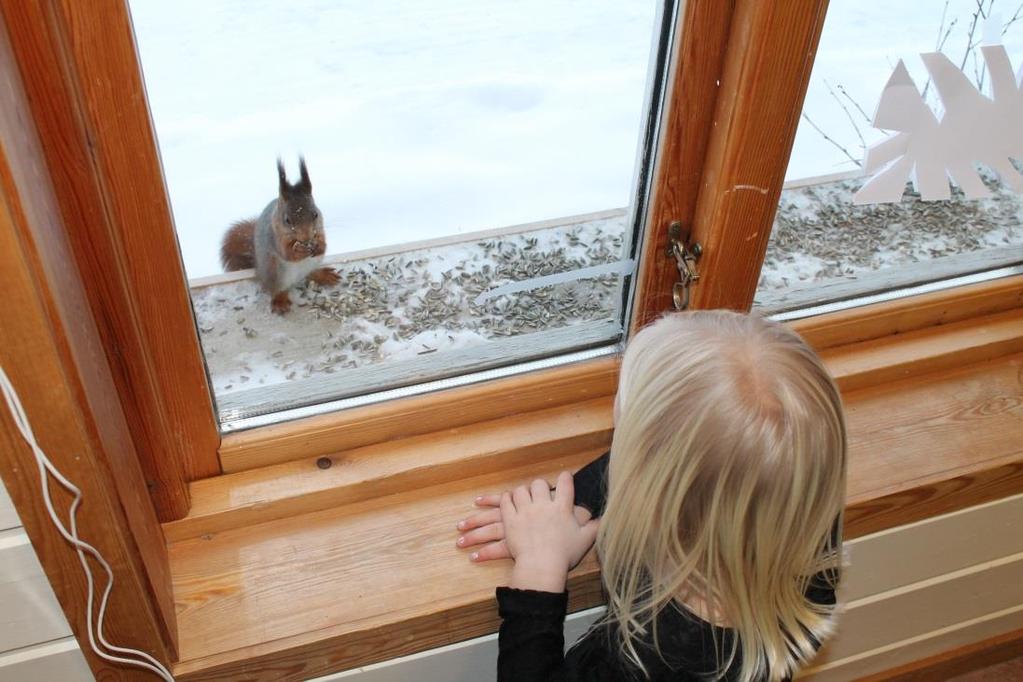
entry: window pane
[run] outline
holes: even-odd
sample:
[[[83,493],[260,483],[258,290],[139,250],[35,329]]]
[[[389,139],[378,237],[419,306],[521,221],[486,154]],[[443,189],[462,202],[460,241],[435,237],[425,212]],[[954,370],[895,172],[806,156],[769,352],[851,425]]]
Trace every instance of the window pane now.
[[[899,201],[855,206],[853,198],[875,171],[865,174],[862,166],[866,149],[901,132],[876,130],[871,124],[882,93],[900,59],[915,85],[916,96],[911,91],[882,111],[889,126],[905,122],[898,116],[923,113],[918,104],[925,101],[938,123],[944,112],[938,88],[920,55],[940,49],[978,90],[991,98],[991,77],[979,46],[984,37],[1003,43],[1016,68],[1023,62],[1023,13],[1013,14],[1017,8],[986,0],[980,13],[975,0],[934,0],[924,3],[892,3],[833,0],[830,4],[762,275],[756,305],[770,312],[788,310],[951,277],[1023,261],[1023,197],[989,167],[977,162],[981,155],[977,148],[966,165],[979,171],[978,179],[991,194],[987,199],[967,198],[959,187],[953,186],[948,200],[923,200],[910,183]],[[940,156],[969,137],[942,128],[927,139],[926,120],[901,129],[910,145],[923,145]],[[938,185],[948,186],[945,166],[937,166]],[[1007,159],[1017,153],[1007,143],[1001,151]],[[951,116],[971,115],[957,106]],[[919,158],[912,147],[905,158]]]
[[[653,0],[584,2],[447,0],[443,2],[176,2],[131,0],[134,24],[178,234],[210,377],[223,421],[616,342],[622,334],[634,221],[630,218],[638,142],[644,133],[648,80],[652,42],[661,7]],[[231,223],[253,220],[254,240],[242,229],[227,246],[235,266],[252,265],[251,241],[262,267],[223,274],[220,259],[221,242]],[[479,299],[494,287],[604,265],[589,276]],[[305,155],[313,202],[300,184],[298,155]],[[288,184],[282,192],[275,163],[282,156]],[[277,208],[287,204],[296,225],[285,225]],[[312,213],[322,214],[322,233],[312,228]],[[330,267],[336,274],[312,272],[313,267]],[[285,269],[298,283],[286,288]]]

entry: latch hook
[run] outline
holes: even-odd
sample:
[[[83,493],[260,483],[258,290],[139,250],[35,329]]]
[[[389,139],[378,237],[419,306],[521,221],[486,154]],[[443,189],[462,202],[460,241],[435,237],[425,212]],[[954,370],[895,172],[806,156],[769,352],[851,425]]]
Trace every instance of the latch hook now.
[[[679,272],[679,281],[673,285],[673,300],[676,311],[687,310],[690,300],[690,287],[699,280],[699,274],[696,268],[696,264],[702,253],[702,246],[698,243],[693,243],[691,247],[682,241],[682,226],[680,222],[674,221],[669,226],[669,236],[667,255],[674,258]]]

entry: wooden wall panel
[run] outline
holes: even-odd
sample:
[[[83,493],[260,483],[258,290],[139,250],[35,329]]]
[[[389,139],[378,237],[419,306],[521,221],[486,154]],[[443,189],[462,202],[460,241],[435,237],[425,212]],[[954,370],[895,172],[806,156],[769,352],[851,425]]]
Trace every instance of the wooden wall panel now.
[[[1023,494],[1008,498],[980,505],[946,515],[862,537],[849,543],[851,567],[848,576],[846,599],[859,599],[1014,554],[1023,552]]]
[[[796,679],[807,679],[816,682],[878,682],[889,679],[887,671],[961,647],[976,643],[1023,628],[1023,606],[988,615],[931,631],[852,656],[811,667]],[[916,682],[942,682],[949,677],[939,671],[934,675],[917,678],[895,678],[901,680],[912,679]]]

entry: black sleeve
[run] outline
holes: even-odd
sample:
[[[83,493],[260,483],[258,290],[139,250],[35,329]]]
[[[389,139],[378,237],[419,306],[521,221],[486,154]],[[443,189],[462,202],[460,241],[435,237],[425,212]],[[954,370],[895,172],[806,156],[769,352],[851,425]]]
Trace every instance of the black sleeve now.
[[[534,680],[545,682],[564,679],[564,620],[567,608],[567,592],[557,593],[497,587],[498,610],[502,620],[499,633],[498,682],[529,682]]]
[[[841,569],[837,567],[815,574],[810,580],[805,593],[806,597],[813,603],[824,606],[832,606],[837,603],[836,590],[841,578]],[[834,520],[831,531],[831,539],[833,544],[837,544],[841,533],[840,516]]]
[[[605,454],[588,464],[575,473],[574,477],[575,499],[575,504],[588,509],[594,518],[602,516],[605,507],[607,496],[607,475],[610,452]]]

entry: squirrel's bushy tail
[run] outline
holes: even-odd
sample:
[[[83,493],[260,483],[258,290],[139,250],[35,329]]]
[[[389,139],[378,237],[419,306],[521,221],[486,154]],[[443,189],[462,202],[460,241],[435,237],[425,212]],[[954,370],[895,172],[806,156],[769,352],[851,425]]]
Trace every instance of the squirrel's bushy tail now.
[[[252,219],[234,222],[223,237],[220,253],[222,265],[226,271],[233,271],[254,268],[256,264],[255,260],[254,239],[256,221]]]

